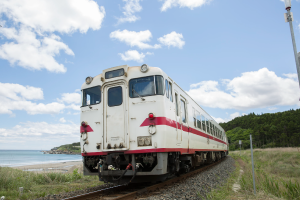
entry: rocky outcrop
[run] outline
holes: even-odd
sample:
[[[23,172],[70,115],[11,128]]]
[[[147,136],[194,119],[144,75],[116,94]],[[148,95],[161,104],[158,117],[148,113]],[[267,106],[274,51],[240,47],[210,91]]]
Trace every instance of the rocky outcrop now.
[[[80,155],[81,153],[74,152],[66,150],[60,150],[56,148],[54,148],[49,151],[40,151],[43,152],[45,154],[63,154],[76,155]]]

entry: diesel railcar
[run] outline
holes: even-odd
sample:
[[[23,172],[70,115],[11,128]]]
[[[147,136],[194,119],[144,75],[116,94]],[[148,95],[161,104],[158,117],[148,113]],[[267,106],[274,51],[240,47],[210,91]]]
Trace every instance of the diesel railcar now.
[[[82,94],[80,137],[83,160],[84,175],[98,175],[100,180],[107,182],[145,182],[162,181],[181,172],[187,172],[192,168],[218,160],[228,154],[228,141],[224,129],[160,68],[145,65],[131,67],[124,65],[103,70],[101,74],[94,77],[87,77],[81,88]]]

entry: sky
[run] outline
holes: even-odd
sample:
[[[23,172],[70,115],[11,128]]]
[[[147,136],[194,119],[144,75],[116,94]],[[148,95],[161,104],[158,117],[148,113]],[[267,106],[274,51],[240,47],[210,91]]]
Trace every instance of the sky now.
[[[225,122],[249,113],[274,113],[299,108],[300,92],[289,26],[284,19],[285,7],[281,0],[254,0],[248,1],[232,0],[96,0],[0,0],[0,69],[0,149],[27,149],[46,150],[61,145],[79,141],[81,86],[87,76],[97,76],[104,69],[121,65],[138,66],[145,64],[162,69],[202,107],[218,122]],[[293,22],[297,46],[300,50],[300,0],[292,0]]]

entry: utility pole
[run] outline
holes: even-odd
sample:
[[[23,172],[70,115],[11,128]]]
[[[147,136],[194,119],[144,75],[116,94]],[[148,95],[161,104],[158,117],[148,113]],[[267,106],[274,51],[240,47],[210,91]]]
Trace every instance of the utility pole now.
[[[294,53],[296,65],[298,77],[299,87],[300,85],[300,63],[299,65],[300,56],[298,59],[298,55],[296,45],[294,34],[293,25],[292,23],[293,19],[293,14],[294,13],[290,12],[291,8],[291,0],[284,0],[286,11],[287,9],[287,13],[284,14],[286,23],[287,22],[289,22],[290,29],[292,41]]]

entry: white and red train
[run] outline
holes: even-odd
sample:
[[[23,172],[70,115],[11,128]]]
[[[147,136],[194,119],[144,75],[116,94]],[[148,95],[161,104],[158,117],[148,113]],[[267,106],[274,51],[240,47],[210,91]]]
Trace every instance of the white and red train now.
[[[99,175],[99,179],[108,182],[118,181],[122,182],[161,181],[182,171],[187,172],[191,168],[216,161],[228,154],[228,141],[224,129],[164,72],[159,68],[145,65],[130,67],[126,65],[105,69],[101,74],[94,77],[87,77],[82,87],[81,125],[80,129],[81,135],[81,148],[85,175]]]

